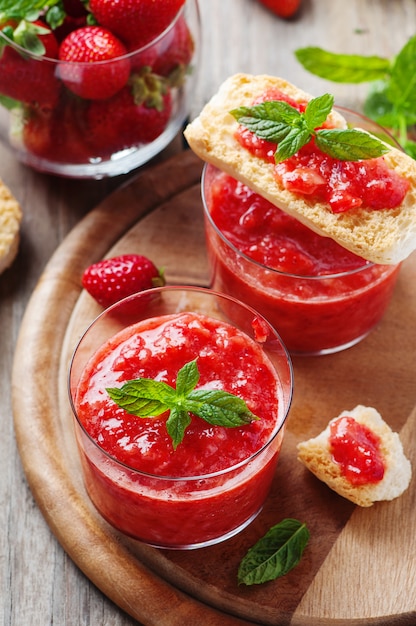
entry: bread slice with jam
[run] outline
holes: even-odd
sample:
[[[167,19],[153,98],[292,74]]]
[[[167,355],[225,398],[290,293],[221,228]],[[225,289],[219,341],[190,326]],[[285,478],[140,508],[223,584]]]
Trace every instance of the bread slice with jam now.
[[[331,420],[325,429],[317,436],[297,445],[298,458],[313,474],[340,495],[363,507],[370,507],[375,501],[392,500],[403,494],[410,482],[412,471],[410,462],[405,455],[398,433],[394,433],[375,408],[358,405],[352,410],[342,412],[338,417]],[[337,455],[332,446],[333,426],[343,418],[351,418],[344,420],[342,438],[349,448],[342,449],[343,464],[334,459]],[[357,429],[350,433],[345,427],[358,422],[358,429],[364,428],[358,439],[356,437]],[[368,449],[366,449],[365,436],[369,437]],[[347,463],[348,472],[343,471]],[[356,449],[361,445],[361,451]],[[371,458],[374,453],[376,458]]]
[[[416,248],[416,161],[399,149],[389,145],[387,153],[380,157],[408,186],[403,200],[397,207],[375,210],[363,206],[342,212],[334,212],[329,204],[289,191],[276,177],[273,165],[249,150],[238,141],[236,135],[239,123],[230,111],[246,106],[250,107],[270,90],[278,90],[299,103],[310,102],[312,96],[283,79],[266,75],[251,75],[239,73],[227,79],[197,117],[185,129],[184,134],[192,150],[203,160],[214,165],[240,181],[284,211],[295,217],[317,233],[332,238],[344,247],[366,260],[381,264],[396,264],[410,255]],[[333,109],[327,118],[332,127],[347,128],[346,120]]]
[[[21,207],[9,189],[0,181],[0,274],[4,271],[11,265],[15,258],[18,250],[20,235],[20,225],[22,217]]]

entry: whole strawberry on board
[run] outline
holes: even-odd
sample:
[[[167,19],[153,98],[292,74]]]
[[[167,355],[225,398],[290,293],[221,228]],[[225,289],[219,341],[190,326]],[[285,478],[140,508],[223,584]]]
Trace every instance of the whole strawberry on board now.
[[[301,4],[301,0],[260,0],[258,1],[278,16],[282,18],[290,18],[294,16],[298,11]]]
[[[89,9],[99,24],[109,29],[124,41],[130,49],[139,49],[151,41],[160,34],[170,25],[181,8],[185,4],[185,0],[90,0]]]
[[[134,293],[165,285],[165,280],[163,274],[146,256],[135,254],[127,254],[105,259],[89,266],[84,272],[82,278],[82,285],[95,300],[105,308]]]
[[[127,54],[127,49],[121,41],[107,29],[100,26],[86,26],[72,31],[61,44],[59,50],[59,59],[63,62],[59,66],[59,75],[67,87],[81,98],[101,100],[109,98],[119,91],[127,82],[130,72],[130,62],[128,58],[118,58]]]

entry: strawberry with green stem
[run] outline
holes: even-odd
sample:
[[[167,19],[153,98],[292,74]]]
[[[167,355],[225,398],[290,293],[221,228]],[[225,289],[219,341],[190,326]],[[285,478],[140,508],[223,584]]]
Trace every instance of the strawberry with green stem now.
[[[43,21],[27,22],[23,20],[19,22],[8,21],[3,30],[3,35],[0,39],[0,94],[14,100],[28,104],[34,104],[44,107],[53,107],[59,98],[60,84],[55,75],[55,61],[58,56],[58,43],[54,35]],[[52,60],[40,60],[40,55]],[[18,45],[21,49],[12,46],[13,43]],[[25,50],[29,51],[25,55]]]
[[[123,43],[107,29],[100,26],[88,26],[72,31],[61,44],[59,51],[59,58],[62,63],[59,66],[59,76],[70,90],[82,98],[96,100],[102,100],[110,98],[126,85],[130,72],[130,62],[126,55],[127,51]]]
[[[144,66],[148,66],[156,74],[168,78],[171,87],[179,87],[183,84],[187,74],[190,70],[189,68],[195,49],[195,42],[185,17],[182,13],[174,22],[171,28],[155,44],[146,46],[131,57],[132,70],[141,70]],[[129,51],[134,52],[135,46],[129,47]]]
[[[125,254],[102,260],[89,266],[84,272],[82,278],[82,285],[99,304],[105,308],[132,294],[165,285],[163,274],[150,259],[142,255],[136,254]]]
[[[46,56],[46,52],[43,46],[42,35],[54,29],[62,23],[66,14],[60,0],[4,0],[0,5],[0,29],[4,35],[29,52],[39,56]],[[36,28],[40,23],[42,30]]]
[[[170,88],[166,80],[151,73],[150,68],[144,67],[141,72],[130,77],[128,85],[112,98],[102,102],[98,101],[92,102],[88,110],[86,120],[88,131],[88,140],[91,148],[99,153],[108,154],[136,145],[149,143],[157,138],[165,129],[169,121],[172,110],[172,97]]]
[[[184,81],[185,76],[194,53],[195,45],[193,37],[186,20],[181,14],[172,27],[171,39],[165,50],[161,51],[155,60],[152,68],[153,72],[162,76],[169,77],[171,86],[180,86]]]

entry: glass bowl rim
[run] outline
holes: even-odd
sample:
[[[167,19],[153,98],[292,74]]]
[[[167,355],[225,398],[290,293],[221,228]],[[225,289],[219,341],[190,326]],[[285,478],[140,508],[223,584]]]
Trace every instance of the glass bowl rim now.
[[[101,67],[107,65],[118,63],[122,61],[129,60],[137,55],[142,53],[151,48],[158,43],[172,30],[183,13],[187,4],[193,1],[197,7],[198,0],[186,0],[180,8],[171,23],[162,32],[149,42],[143,46],[127,53],[123,55],[112,58],[94,62],[94,67]],[[38,55],[30,51],[11,40],[0,30],[0,40],[6,41],[6,45],[20,53],[23,57],[27,57],[34,61],[43,62],[47,62],[53,65],[59,66],[66,65],[73,67],[91,67],[91,63],[87,61],[69,61]]]

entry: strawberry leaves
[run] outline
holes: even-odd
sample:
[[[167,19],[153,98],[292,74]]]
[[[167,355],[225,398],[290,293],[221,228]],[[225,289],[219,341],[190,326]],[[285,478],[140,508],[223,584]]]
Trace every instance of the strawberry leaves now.
[[[65,16],[65,13],[60,4],[60,0],[36,0],[32,2],[31,0],[2,0],[0,4],[0,29],[5,36],[18,45],[35,55],[42,56],[47,52],[43,42],[40,36],[50,34],[52,29],[61,24]],[[38,21],[41,16],[45,16],[45,24],[42,24]],[[51,28],[46,27],[47,22]]]
[[[230,111],[237,121],[260,138],[278,144],[275,154],[275,162],[279,163],[289,158],[295,154],[313,138],[320,149],[334,158],[341,160],[355,161],[378,157],[385,153],[389,150],[382,142],[372,135],[353,129],[324,129],[320,128],[327,118],[333,106],[334,100],[333,96],[328,94],[310,100],[303,114],[288,103],[281,101],[268,101],[250,107],[244,106]]]
[[[24,20],[21,20],[17,27],[13,30],[12,38],[15,43],[34,54],[40,56],[45,55],[46,49],[40,37],[42,35],[50,34],[51,30],[40,24]]]
[[[247,553],[240,563],[238,574],[238,580],[239,584],[251,585],[264,583],[285,575],[299,563],[310,536],[309,531],[305,524],[295,519],[287,518],[271,528]]]
[[[25,19],[29,21],[33,21],[39,18],[40,14],[44,11],[44,9],[58,4],[59,0],[2,0],[0,7],[0,23],[12,19]]]
[[[196,362],[193,360],[185,364],[178,372],[176,383],[176,389],[163,382],[145,378],[140,378],[127,382],[120,388],[106,388],[107,393],[114,402],[130,414],[142,418],[155,417],[169,410],[170,412],[166,425],[168,433],[172,440],[174,450],[182,442],[185,432],[191,421],[190,412],[211,424],[230,428],[245,425],[258,418],[249,410],[244,400],[225,391],[216,389],[195,389],[200,377]]]

